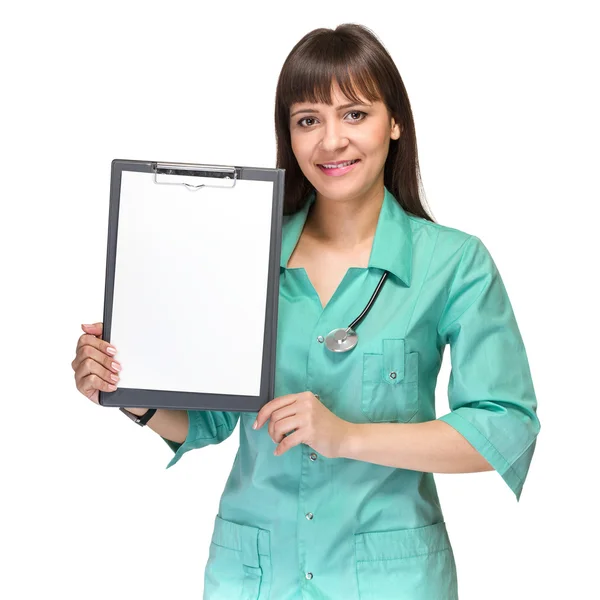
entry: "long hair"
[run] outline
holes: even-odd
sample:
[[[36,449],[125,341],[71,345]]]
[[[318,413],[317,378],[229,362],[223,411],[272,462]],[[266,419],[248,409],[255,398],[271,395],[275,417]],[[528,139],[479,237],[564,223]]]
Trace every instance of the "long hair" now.
[[[414,121],[407,93],[397,67],[388,52],[374,34],[362,25],[346,23],[333,29],[321,28],[309,32],[294,46],[284,63],[278,79],[275,102],[275,123],[277,154],[277,168],[285,168],[284,214],[293,214],[301,208],[308,194],[314,191],[314,187],[302,172],[292,149],[289,122],[291,105],[296,102],[320,102],[332,105],[331,92],[333,79],[337,82],[342,92],[352,101],[360,102],[357,91],[370,101],[382,101],[401,128],[399,140],[391,140],[384,168],[384,184],[400,204],[404,210],[416,216],[435,222],[422,205],[424,194],[419,168]]]

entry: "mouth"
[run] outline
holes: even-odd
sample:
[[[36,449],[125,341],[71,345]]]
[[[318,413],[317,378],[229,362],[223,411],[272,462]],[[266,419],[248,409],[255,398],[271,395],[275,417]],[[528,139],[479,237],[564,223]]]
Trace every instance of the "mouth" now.
[[[337,161],[326,163],[321,164],[317,164],[320,170],[325,174],[335,176],[344,174],[354,168],[357,163],[360,162],[360,159],[352,159],[345,161]]]

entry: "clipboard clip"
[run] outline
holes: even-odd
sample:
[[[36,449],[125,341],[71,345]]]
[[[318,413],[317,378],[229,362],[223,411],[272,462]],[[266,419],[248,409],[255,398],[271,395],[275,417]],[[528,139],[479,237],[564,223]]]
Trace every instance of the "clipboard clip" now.
[[[171,185],[183,185],[190,191],[196,191],[204,187],[231,188],[235,186],[237,179],[237,170],[235,166],[225,166],[203,165],[187,163],[153,163],[152,166],[154,173],[154,181],[156,184]],[[212,183],[198,183],[198,178],[204,178],[212,181]],[[161,181],[157,180],[160,175],[164,179]]]

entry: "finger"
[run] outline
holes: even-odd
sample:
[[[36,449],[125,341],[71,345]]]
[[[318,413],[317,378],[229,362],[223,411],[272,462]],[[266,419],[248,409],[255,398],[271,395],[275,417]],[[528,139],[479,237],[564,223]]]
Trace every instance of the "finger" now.
[[[298,406],[296,402],[285,406],[274,411],[270,416],[268,427],[268,432],[270,436],[274,439],[274,428],[277,422],[288,417],[296,415],[298,411]]]
[[[275,443],[280,443],[285,437],[301,427],[301,418],[297,415],[288,417],[276,422],[273,426],[273,434],[271,437]]]
[[[295,401],[297,394],[292,394],[290,395],[285,395],[274,399],[266,403],[258,412],[255,425],[252,426],[256,429],[259,429],[266,420],[269,419],[273,411],[278,409]]]
[[[100,323],[90,324],[81,324],[81,328],[83,329],[84,333],[78,340],[76,348],[76,352],[83,343],[87,343],[84,341],[88,338],[84,337],[87,335],[99,338],[101,338],[103,329],[103,325],[100,321]]]
[[[109,357],[113,357],[117,354],[117,349],[112,345],[108,342],[94,335],[88,334],[82,334],[79,339],[76,348],[76,354],[78,354],[81,348],[87,345],[89,345],[103,352]]]
[[[101,364],[90,358],[83,361],[75,373],[75,377],[77,389],[87,397],[89,392],[96,390],[111,392],[117,389],[116,381],[112,380],[111,376],[111,372],[104,368]]]
[[[99,322],[92,324],[80,324],[84,332],[92,335],[96,335],[101,336],[103,329],[103,322]]]
[[[122,369],[120,363],[111,356],[106,354],[96,347],[90,344],[91,345],[85,345],[80,348],[75,358],[72,362],[72,369],[77,372],[85,361],[90,360],[97,362],[103,368],[115,374],[119,374]],[[88,371],[91,371],[88,364]]]
[[[278,456],[282,454],[291,448],[300,444],[301,443],[301,432],[295,431],[289,435],[288,434],[274,450],[274,455]]]

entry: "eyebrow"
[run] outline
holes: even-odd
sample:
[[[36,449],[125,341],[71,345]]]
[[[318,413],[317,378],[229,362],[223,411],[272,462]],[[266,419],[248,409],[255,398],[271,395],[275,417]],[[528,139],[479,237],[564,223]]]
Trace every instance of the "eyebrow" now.
[[[365,106],[369,107],[373,105],[365,103],[349,102],[351,103],[344,104],[337,107],[337,111],[355,106]],[[307,113],[320,112],[315,108],[308,108],[302,109],[296,111],[290,115],[290,118],[298,114],[303,113]]]

